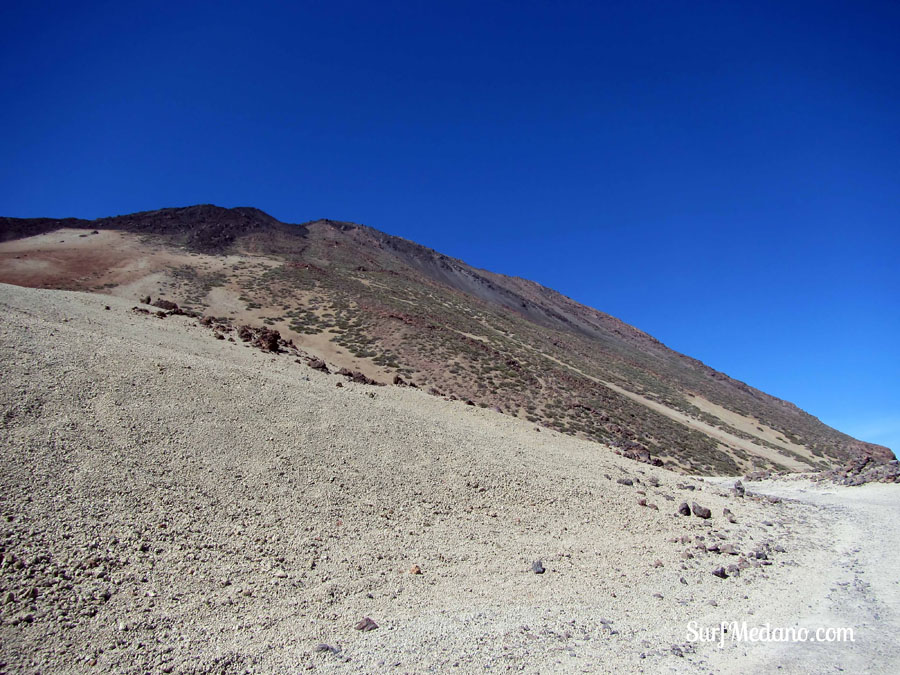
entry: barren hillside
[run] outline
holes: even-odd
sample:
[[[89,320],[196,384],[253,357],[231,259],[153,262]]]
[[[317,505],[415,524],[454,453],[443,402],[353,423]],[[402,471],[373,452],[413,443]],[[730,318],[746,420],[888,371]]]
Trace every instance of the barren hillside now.
[[[861,627],[857,644],[801,662],[796,670],[835,663],[886,672],[898,653],[890,622],[879,632],[870,627],[896,616],[864,594],[859,568],[830,557],[859,547],[858,532],[823,508],[745,494],[619,457],[607,448],[517,419],[408,388],[368,386],[311,369],[288,349],[273,353],[216,335],[192,317],[171,313],[162,318],[131,301],[110,296],[0,286],[0,412],[0,667],[5,672],[233,673],[358,672],[479,672],[493,667],[531,672],[764,671],[769,646],[697,644],[686,639],[688,620],[708,626],[741,617],[789,626],[826,598],[849,598]]]
[[[840,465],[849,459],[867,454],[881,461],[894,458],[889,449],[863,443],[830,428],[798,408],[671,350],[640,330],[532,282],[479,270],[432,250],[361,225],[323,220],[299,225],[283,224],[256,209],[195,206],[89,221],[0,219],[0,281],[30,286],[97,291],[131,299],[164,297],[187,309],[242,324],[270,327],[334,368],[346,367],[388,384],[397,377],[433,394],[464,400],[571,435],[604,443],[631,457],[692,473],[736,474],[756,469],[819,470]]]

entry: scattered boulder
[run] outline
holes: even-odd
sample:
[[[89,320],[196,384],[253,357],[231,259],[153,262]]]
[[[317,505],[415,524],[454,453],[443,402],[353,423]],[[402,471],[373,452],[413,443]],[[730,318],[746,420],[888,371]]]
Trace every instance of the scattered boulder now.
[[[900,482],[900,463],[896,459],[886,462],[881,462],[869,456],[864,456],[850,461],[842,467],[814,475],[813,479],[819,481],[828,480],[841,485],[850,486],[856,486],[871,482],[896,483]]]
[[[683,516],[691,516],[691,510],[687,502],[682,502],[678,508],[678,513]]]
[[[329,374],[330,372],[326,364],[322,359],[312,358],[307,361],[307,364],[310,368]]]
[[[371,631],[376,629],[379,627],[377,623],[369,617],[365,617],[359,621],[354,627],[357,630],[365,632]]]
[[[174,312],[179,310],[179,306],[175,303],[161,298],[159,298],[154,302],[150,303],[146,303],[163,310],[170,311]]]
[[[710,509],[702,506],[695,502],[692,502],[691,509],[694,515],[700,518],[704,519],[708,519],[711,517],[711,513]]]
[[[257,346],[264,351],[273,352],[279,352],[280,350],[279,346],[281,339],[279,331],[266,328],[262,328],[258,333],[256,341]]]
[[[630,478],[619,478],[616,482],[621,485],[628,486],[633,486],[633,480]]]
[[[726,572],[725,568],[720,566],[716,568],[711,572],[715,576],[723,579],[728,578],[728,574]]]
[[[314,649],[315,652],[320,653],[326,653],[337,654],[339,651],[339,649],[333,646],[329,645],[325,643],[319,643]]]
[[[352,371],[345,367],[342,367],[337,374],[345,377],[347,380],[362,384],[373,385],[380,385],[377,381],[366,376],[362,373],[358,371]]]
[[[543,565],[541,560],[537,560],[532,563],[531,569],[534,573],[539,575],[545,573],[545,569]]]

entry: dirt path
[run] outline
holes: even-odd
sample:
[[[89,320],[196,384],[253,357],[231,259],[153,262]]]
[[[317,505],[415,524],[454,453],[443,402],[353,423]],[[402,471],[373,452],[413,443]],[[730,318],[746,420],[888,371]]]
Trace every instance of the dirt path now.
[[[830,527],[810,534],[819,545],[807,555],[815,573],[805,580],[804,602],[794,608],[795,620],[790,624],[809,629],[811,636],[819,628],[853,628],[854,641],[756,644],[747,648],[745,658],[735,670],[754,672],[820,673],[831,672],[872,673],[896,673],[900,660],[900,485],[874,484],[851,488],[800,481],[765,481],[746,485],[753,492],[794,500],[813,506],[824,515]],[[721,652],[709,660],[724,671],[732,670],[735,655]]]

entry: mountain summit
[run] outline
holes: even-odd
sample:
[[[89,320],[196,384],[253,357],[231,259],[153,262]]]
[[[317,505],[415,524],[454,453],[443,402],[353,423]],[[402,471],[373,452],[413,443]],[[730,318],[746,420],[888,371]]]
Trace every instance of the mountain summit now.
[[[548,428],[604,443],[627,456],[691,473],[734,474],[760,469],[809,471],[829,469],[865,456],[881,462],[894,459],[890,449],[852,439],[794,406],[674,351],[639,329],[533,282],[478,269],[423,246],[356,223],[320,220],[295,225],[283,223],[256,208],[199,205],[97,219],[0,219],[0,282],[30,286],[94,291],[136,299],[146,295],[168,298],[187,309],[243,324],[267,326],[331,366],[356,370],[377,381],[401,383],[533,421],[536,430]]]

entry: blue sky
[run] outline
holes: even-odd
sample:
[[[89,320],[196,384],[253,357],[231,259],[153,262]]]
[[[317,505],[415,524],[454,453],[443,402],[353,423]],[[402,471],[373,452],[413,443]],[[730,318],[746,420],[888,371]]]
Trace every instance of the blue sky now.
[[[900,448],[900,282],[900,4],[893,2],[352,3],[348,2],[224,3],[7,3],[1,12],[0,39],[0,215],[98,217],[188,203],[254,205],[292,223],[324,216],[360,222],[425,244],[478,266],[531,278],[640,327],[671,346],[770,393],[795,402],[826,422],[865,440]]]

